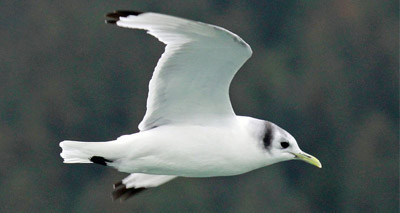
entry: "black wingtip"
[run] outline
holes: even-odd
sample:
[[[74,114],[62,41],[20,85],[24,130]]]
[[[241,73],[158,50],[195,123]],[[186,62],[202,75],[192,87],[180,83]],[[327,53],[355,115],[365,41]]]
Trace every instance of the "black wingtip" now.
[[[103,158],[105,157],[97,156],[92,156],[89,160],[94,163],[97,164],[105,166],[107,166],[107,162],[111,162],[113,161]]]
[[[112,195],[112,200],[114,201],[120,199],[121,203],[122,202],[139,193],[140,192],[144,191],[146,188],[126,188],[126,185],[121,182],[123,181],[120,181],[114,184],[114,190],[111,195]]]
[[[123,180],[119,181],[114,184],[113,185],[114,190],[115,189],[123,185],[122,181]]]
[[[105,23],[108,24],[117,24],[115,23],[119,20],[105,20]]]
[[[137,11],[121,10],[117,10],[113,13],[120,14],[120,16],[126,17],[130,15],[134,15],[137,16],[143,13],[144,12]]]
[[[137,16],[141,14],[142,14],[142,12],[136,11],[121,10],[117,10],[111,13],[107,13],[106,16],[107,18],[111,18],[110,20],[106,20],[106,23],[109,24],[115,24],[120,18],[121,17],[126,17],[132,15]]]

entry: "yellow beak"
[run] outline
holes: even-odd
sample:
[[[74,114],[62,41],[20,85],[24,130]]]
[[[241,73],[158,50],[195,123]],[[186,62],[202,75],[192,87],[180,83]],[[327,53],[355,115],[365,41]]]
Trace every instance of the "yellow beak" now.
[[[322,168],[322,165],[318,159],[316,158],[315,157],[303,152],[299,153],[291,153],[295,155],[295,159],[301,160],[313,165],[319,168]]]

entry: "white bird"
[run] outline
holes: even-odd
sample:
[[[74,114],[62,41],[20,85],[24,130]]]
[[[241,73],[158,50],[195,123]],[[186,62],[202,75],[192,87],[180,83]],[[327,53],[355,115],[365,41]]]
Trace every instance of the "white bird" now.
[[[227,30],[217,26],[157,13],[126,11],[116,11],[107,15],[106,23],[115,24],[121,27],[146,30],[150,34],[166,44],[165,50],[158,62],[149,85],[146,114],[140,124],[138,133],[122,136],[113,141],[101,142],[88,142],[64,141],[59,144],[62,149],[61,156],[65,163],[94,163],[112,167],[122,172],[133,173],[114,185],[113,198],[124,200],[146,188],[159,186],[177,177],[204,177],[237,175],[279,162],[296,159],[301,160],[321,168],[321,163],[314,157],[301,151],[294,137],[284,130],[271,122],[243,116],[238,116],[234,113],[229,96],[229,86],[235,74],[252,54],[250,46],[238,36]]]

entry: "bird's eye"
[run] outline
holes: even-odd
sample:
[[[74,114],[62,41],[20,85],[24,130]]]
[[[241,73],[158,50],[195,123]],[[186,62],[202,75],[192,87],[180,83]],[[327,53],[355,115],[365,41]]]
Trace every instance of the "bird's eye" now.
[[[282,148],[286,148],[289,147],[289,143],[287,142],[281,142],[281,146]]]

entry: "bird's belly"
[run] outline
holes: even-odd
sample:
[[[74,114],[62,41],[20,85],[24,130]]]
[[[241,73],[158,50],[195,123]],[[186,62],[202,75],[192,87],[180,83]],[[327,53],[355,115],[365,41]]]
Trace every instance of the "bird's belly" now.
[[[173,159],[172,158],[164,159],[157,156],[148,156],[137,159],[134,159],[121,163],[120,170],[125,172],[132,173],[159,174],[157,175],[170,175],[190,177],[202,177],[223,176],[238,175],[252,170],[259,167],[254,168],[253,166],[243,165],[243,162],[236,162],[220,158],[220,156],[212,156],[208,155],[208,159],[200,158],[195,159],[193,155],[182,155],[176,154]]]
[[[198,128],[194,129],[176,129],[172,128],[156,132],[153,134],[144,135],[136,141],[132,142],[131,152],[127,158],[121,159],[116,167],[121,171],[132,173],[139,173],[193,177],[229,176],[244,173],[263,166],[257,163],[252,161],[253,153],[247,153],[243,151],[250,149],[247,147],[243,147],[242,142],[243,138],[238,137],[230,131],[228,132],[218,129],[214,130]]]

